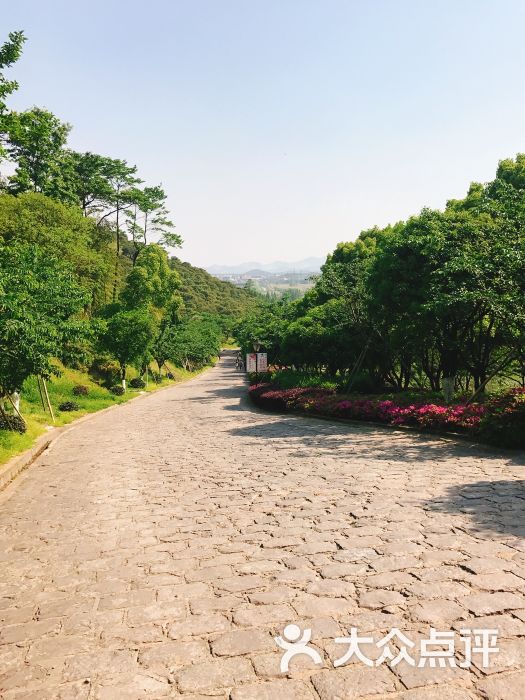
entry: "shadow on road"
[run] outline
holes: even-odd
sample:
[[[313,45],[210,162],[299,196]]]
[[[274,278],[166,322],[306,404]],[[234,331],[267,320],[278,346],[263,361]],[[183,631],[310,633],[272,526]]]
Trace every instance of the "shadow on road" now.
[[[494,532],[501,534],[509,534],[525,539],[525,482],[521,480],[500,480],[490,481],[486,480],[462,484],[448,487],[445,495],[426,502],[426,508],[432,512],[469,515],[474,525],[473,530],[481,533]]]
[[[309,417],[276,417],[269,422],[253,424],[231,428],[230,434],[255,439],[259,438],[281,440],[298,447],[309,448],[329,452],[334,456],[338,455],[345,459],[364,459],[419,463],[431,461],[437,462],[450,457],[468,457],[476,454],[483,458],[503,460],[508,466],[525,466],[524,455],[499,454],[472,443],[441,439],[412,432],[397,431],[386,428],[355,424],[332,423]],[[255,411],[249,405],[242,410]]]
[[[283,446],[295,448],[294,455],[308,457],[308,450],[312,448],[330,453],[331,457],[342,459],[365,459],[389,462],[410,463],[434,462],[438,466],[439,462],[448,458],[465,458],[475,456],[489,460],[497,460],[510,467],[525,467],[525,454],[499,451],[465,440],[445,439],[432,435],[396,430],[385,427],[354,423],[331,422],[315,417],[277,414],[265,411],[253,405],[247,395],[247,386],[244,373],[235,370],[234,351],[226,351],[214,372],[213,379],[208,377],[200,396],[185,397],[185,400],[200,403],[218,402],[221,410],[239,413],[238,424],[226,431],[232,435],[245,437],[249,439],[269,439],[283,442]],[[251,421],[242,421],[243,415]]]

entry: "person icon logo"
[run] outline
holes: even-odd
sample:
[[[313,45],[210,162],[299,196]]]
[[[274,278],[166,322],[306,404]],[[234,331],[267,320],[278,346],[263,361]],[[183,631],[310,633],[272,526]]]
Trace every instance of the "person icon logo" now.
[[[278,646],[285,651],[282,657],[280,665],[281,674],[289,671],[289,662],[294,656],[301,655],[306,655],[310,657],[315,664],[322,664],[322,658],[316,649],[308,646],[311,639],[311,629],[305,629],[301,637],[301,630],[299,626],[295,624],[289,624],[284,628],[282,637],[280,636],[274,638]]]

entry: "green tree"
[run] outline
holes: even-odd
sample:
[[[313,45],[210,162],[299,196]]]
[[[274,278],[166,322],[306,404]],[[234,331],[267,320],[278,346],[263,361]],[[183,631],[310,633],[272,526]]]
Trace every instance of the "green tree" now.
[[[486,378],[498,347],[503,341],[507,329],[518,319],[523,322],[523,299],[520,272],[523,268],[523,247],[514,225],[504,217],[500,217],[484,203],[481,207],[469,206],[461,208],[456,203],[445,212],[423,210],[419,216],[411,218],[403,229],[386,242],[377,259],[371,283],[376,315],[384,317],[383,329],[390,343],[406,350],[413,359],[417,354],[433,388],[438,390],[442,377],[454,378],[462,371],[468,371],[477,388]],[[427,367],[428,347],[436,349],[440,362],[431,361]]]
[[[113,189],[111,179],[114,163],[111,158],[88,152],[80,153],[69,150],[64,152],[61,162],[62,182],[62,190],[51,192],[53,196],[67,200],[79,205],[83,212],[84,216],[91,216],[96,217],[107,210],[113,199]]]
[[[253,345],[255,341],[259,342],[263,350],[267,352],[269,364],[281,364],[283,360],[282,346],[290,320],[287,314],[288,306],[294,309],[297,302],[289,304],[278,301],[260,305],[246,313],[236,326],[234,333],[243,353],[253,352]]]
[[[45,193],[57,187],[56,181],[61,177],[60,169],[63,152],[71,126],[62,122],[52,113],[44,109],[36,107],[26,111],[10,114],[7,124],[7,138],[6,151],[10,159],[16,163],[16,168],[14,174],[8,178],[10,190],[16,193],[28,191],[41,192]]]
[[[165,339],[166,349],[169,359],[177,365],[190,372],[203,367],[211,361],[213,357],[219,354],[222,337],[220,325],[216,319],[204,316],[200,316],[173,327],[169,331]]]
[[[21,243],[37,245],[48,255],[68,262],[83,285],[91,293],[92,303],[96,308],[105,303],[111,291],[111,279],[113,252],[110,248],[111,238],[110,232],[105,227],[98,227],[93,219],[83,217],[80,209],[74,206],[63,204],[38,193],[26,193],[16,196],[0,193],[0,245],[10,246]]]
[[[106,165],[104,169],[110,187],[109,208],[98,220],[98,225],[102,225],[106,221],[113,220],[115,231],[115,238],[116,244],[114,270],[113,293],[113,303],[117,301],[119,281],[119,262],[121,251],[121,225],[122,213],[132,205],[131,194],[140,180],[136,175],[137,170],[136,166],[130,166],[125,160],[111,159]]]
[[[168,217],[169,213],[165,205],[167,196],[161,186],[152,186],[154,187],[134,188],[129,193],[130,208],[128,212],[128,230],[132,238],[134,249],[134,261],[142,247],[148,245],[148,240],[151,235],[155,235],[159,244],[163,246],[178,247],[182,244],[182,239],[174,230],[175,226]]]
[[[268,352],[270,362],[338,376],[342,389],[355,386],[354,377],[361,372],[360,384],[373,390],[389,386],[399,390],[413,387],[446,390],[454,387],[482,389],[491,375],[524,383],[525,368],[525,154],[500,162],[495,180],[487,184],[472,183],[465,198],[450,200],[443,212],[427,209],[403,223],[362,232],[355,242],[343,243],[329,256],[314,287],[299,300],[280,308],[276,304],[256,308],[239,324],[236,335],[244,351],[250,349],[256,337]]]
[[[148,354],[157,331],[157,325],[155,320],[146,308],[127,311],[120,311],[109,319],[106,332],[102,335],[102,346],[119,362],[122,384],[126,389],[126,377],[127,367],[132,364],[142,365],[144,357]]]
[[[64,345],[81,334],[83,325],[75,316],[87,302],[88,294],[78,283],[70,267],[35,246],[15,243],[7,247],[0,247],[0,397],[21,390],[24,380],[31,375],[49,376],[57,371],[52,359],[61,356]]]
[[[18,89],[18,83],[14,80],[10,80],[5,76],[4,71],[15,63],[20,57],[22,53],[23,45],[26,39],[22,31],[9,32],[8,40],[0,46],[0,161],[5,154],[4,148],[7,136],[9,121],[9,112],[7,106],[6,100],[12,93]]]
[[[256,284],[253,279],[247,279],[243,286],[243,290],[248,294],[253,297],[259,296],[259,292]]]
[[[179,293],[180,283],[180,278],[176,271],[170,267],[166,251],[158,245],[152,244],[141,249],[137,257],[135,265],[127,277],[126,284],[121,296],[123,302],[129,308],[148,308],[158,323],[157,333],[153,340],[151,353],[157,362],[160,373],[162,367],[168,358],[171,346],[171,327],[180,322],[183,306],[183,302]]]
[[[182,302],[177,292],[180,286],[180,279],[176,271],[170,268],[166,251],[158,245],[152,244],[143,248],[138,255],[135,265],[127,277],[126,284],[121,296],[125,304],[130,308],[136,308],[151,305],[160,311],[169,309],[174,304],[179,306]]]

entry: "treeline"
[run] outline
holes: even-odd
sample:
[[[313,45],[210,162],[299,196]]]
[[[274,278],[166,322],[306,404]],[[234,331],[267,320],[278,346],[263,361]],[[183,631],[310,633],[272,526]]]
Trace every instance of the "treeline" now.
[[[137,174],[137,168],[122,160],[90,153],[77,153],[66,147],[70,127],[50,112],[36,107],[23,112],[8,110],[7,99],[18,85],[5,77],[4,71],[19,59],[25,39],[21,32],[13,32],[0,50],[0,202],[0,410],[4,398],[21,391],[24,382],[31,374],[49,378],[56,370],[56,358],[69,366],[103,372],[115,378],[116,365],[121,382],[125,385],[127,367],[134,365],[141,374],[155,360],[159,374],[167,360],[191,370],[204,366],[216,355],[234,317],[238,318],[242,305],[242,291],[236,294],[236,307],[229,308],[230,284],[220,287],[185,265],[183,278],[177,270],[183,265],[176,259],[170,260],[164,247],[181,245],[165,205],[166,195],[160,186],[144,186]],[[215,304],[200,306],[208,291]],[[189,280],[192,275],[199,278],[199,283]],[[245,293],[246,304],[252,299]]]
[[[355,242],[342,243],[330,254],[313,289],[295,303],[268,305],[263,313],[252,314],[238,328],[238,336],[245,349],[249,349],[255,337],[263,344],[272,363],[335,378],[340,386],[362,391],[380,391],[387,387],[399,390],[414,388],[444,391],[449,399],[454,390],[482,392],[488,381],[525,386],[525,154],[500,162],[495,179],[487,184],[473,183],[464,199],[449,201],[443,211],[427,209],[403,223],[363,231]]]

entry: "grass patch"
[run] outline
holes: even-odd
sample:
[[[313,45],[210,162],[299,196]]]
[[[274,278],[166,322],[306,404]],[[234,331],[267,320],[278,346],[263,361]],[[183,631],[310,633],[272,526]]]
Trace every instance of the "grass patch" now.
[[[20,410],[27,424],[27,431],[23,434],[0,429],[0,465],[32,446],[35,440],[52,426],[59,427],[67,424],[84,415],[96,412],[113,405],[124,403],[144,392],[152,393],[162,387],[189,379],[200,372],[189,372],[183,369],[174,367],[168,364],[168,368],[174,377],[172,381],[164,377],[159,384],[149,378],[147,387],[143,389],[128,388],[124,396],[115,396],[107,389],[94,381],[87,373],[60,366],[62,373],[60,377],[54,377],[47,382],[50,401],[55,415],[55,423],[53,424],[49,413],[43,408],[36,378],[32,377],[25,382],[22,390]],[[75,401],[79,406],[79,410],[70,412],[58,410],[58,405],[67,401]],[[86,386],[88,391],[87,395],[74,395],[73,390],[76,385]],[[128,380],[137,375],[136,371],[130,369]]]

